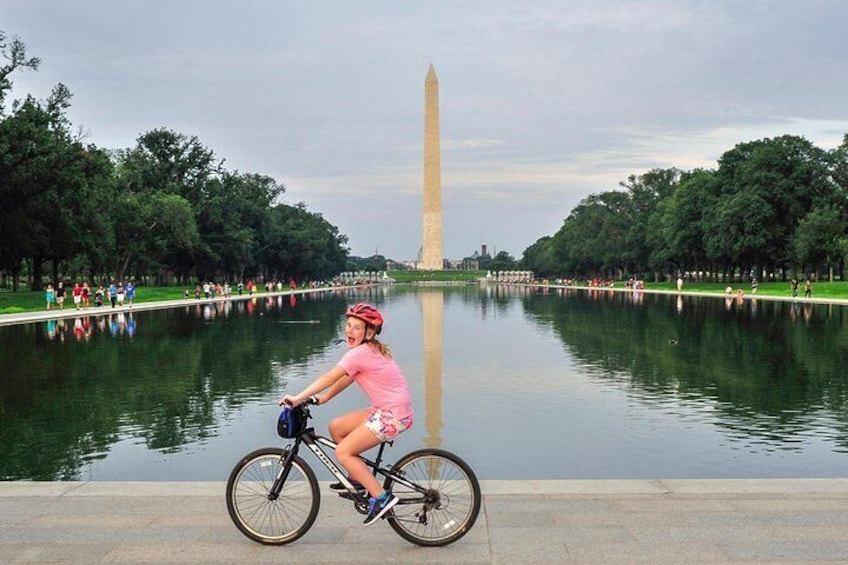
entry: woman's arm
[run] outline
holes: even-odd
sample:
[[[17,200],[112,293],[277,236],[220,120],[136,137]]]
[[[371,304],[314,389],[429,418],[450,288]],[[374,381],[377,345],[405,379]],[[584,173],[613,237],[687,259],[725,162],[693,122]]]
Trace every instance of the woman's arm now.
[[[297,405],[314,395],[332,386],[343,377],[347,376],[344,369],[337,365],[330,370],[319,377],[305,389],[295,396],[289,395],[284,396],[277,404]],[[341,390],[339,389],[336,394]]]
[[[352,378],[345,373],[344,376],[336,381],[332,386],[330,386],[326,392],[318,397],[319,404],[324,404],[344,390],[354,382]]]

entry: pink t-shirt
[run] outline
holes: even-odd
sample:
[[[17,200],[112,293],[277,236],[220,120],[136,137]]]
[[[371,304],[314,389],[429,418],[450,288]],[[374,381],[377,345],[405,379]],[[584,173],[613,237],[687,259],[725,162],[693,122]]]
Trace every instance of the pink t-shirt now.
[[[366,344],[362,344],[349,350],[337,364],[364,390],[373,407],[380,409],[390,409],[397,419],[411,418],[413,413],[410,393],[407,382],[396,362],[392,359],[384,356],[377,350]]]

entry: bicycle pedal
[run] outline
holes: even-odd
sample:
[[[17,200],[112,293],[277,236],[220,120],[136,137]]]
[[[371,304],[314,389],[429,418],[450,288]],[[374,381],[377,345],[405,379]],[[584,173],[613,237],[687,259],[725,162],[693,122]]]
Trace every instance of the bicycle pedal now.
[[[352,494],[350,492],[346,491],[340,491],[342,492],[338,492],[338,496],[341,498],[354,501],[356,500]],[[366,492],[364,491],[360,491],[359,490],[360,494],[364,494]]]

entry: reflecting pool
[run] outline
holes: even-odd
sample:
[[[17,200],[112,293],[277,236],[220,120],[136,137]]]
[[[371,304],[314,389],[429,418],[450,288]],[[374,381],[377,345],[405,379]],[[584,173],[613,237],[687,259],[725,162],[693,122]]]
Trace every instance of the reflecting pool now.
[[[395,457],[420,446],[443,447],[463,455],[484,479],[848,477],[848,316],[844,307],[783,302],[582,291],[543,291],[497,286],[424,287],[386,286],[371,289],[226,302],[200,301],[190,307],[74,319],[0,328],[0,478],[7,480],[225,480],[238,457],[257,447],[275,444],[276,400],[287,392],[297,392],[336,362],[347,349],[340,341],[345,305],[362,300],[373,301],[386,313],[385,340],[407,375],[415,400],[416,424],[392,447]],[[333,416],[365,405],[365,396],[353,386],[328,405],[313,409],[316,427],[323,430]]]

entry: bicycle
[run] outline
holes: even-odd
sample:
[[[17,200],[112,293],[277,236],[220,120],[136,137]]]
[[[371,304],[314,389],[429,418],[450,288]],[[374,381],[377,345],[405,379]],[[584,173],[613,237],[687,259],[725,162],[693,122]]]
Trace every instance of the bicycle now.
[[[293,542],[308,532],[318,516],[321,495],[317,478],[313,470],[298,454],[304,444],[345,488],[339,495],[352,501],[356,510],[363,515],[367,513],[368,495],[356,489],[336,463],[328,457],[323,448],[336,449],[336,443],[316,433],[307,423],[312,417],[308,405],[317,404],[313,397],[294,408],[297,429],[281,435],[294,441],[284,448],[270,447],[258,449],[244,456],[233,469],[227,482],[226,499],[229,514],[238,529],[251,540],[268,545],[281,545]],[[425,448],[407,453],[393,465],[383,466],[381,462],[388,441],[380,444],[375,460],[360,456],[376,477],[385,477],[383,487],[399,498],[398,504],[384,516],[394,531],[407,541],[422,546],[443,546],[457,541],[470,531],[478,516],[481,503],[481,493],[478,479],[469,465],[455,454],[441,449]]]

